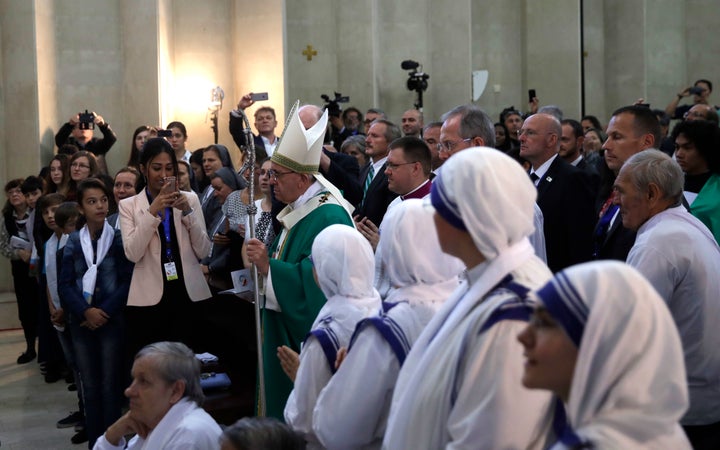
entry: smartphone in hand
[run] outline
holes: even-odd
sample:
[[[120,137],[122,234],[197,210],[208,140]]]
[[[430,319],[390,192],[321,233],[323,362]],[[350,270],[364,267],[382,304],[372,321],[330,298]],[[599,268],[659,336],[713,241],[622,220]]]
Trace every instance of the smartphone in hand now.
[[[266,92],[262,92],[260,93],[252,93],[251,96],[251,100],[254,101],[265,101],[269,99],[268,93]]]
[[[172,186],[168,189],[171,191],[177,191],[176,178],[177,177],[171,176],[169,177],[164,177],[163,180],[163,185],[171,184],[169,185]]]

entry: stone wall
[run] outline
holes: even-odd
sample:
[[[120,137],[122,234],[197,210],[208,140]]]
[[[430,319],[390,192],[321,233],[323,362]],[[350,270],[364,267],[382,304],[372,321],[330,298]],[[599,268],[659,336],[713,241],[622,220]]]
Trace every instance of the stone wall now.
[[[49,161],[54,149],[53,134],[73,114],[86,108],[102,114],[119,136],[107,159],[112,172],[126,163],[133,130],[140,124],[164,125],[171,120],[182,120],[188,127],[190,149],[206,146],[213,141],[207,109],[211,88],[219,84],[227,94],[220,117],[220,142],[235,150],[227,130],[228,114],[243,93],[267,91],[278,116],[280,134],[288,106],[295,100],[321,104],[320,95],[340,91],[362,110],[375,106],[384,108],[395,122],[416,100],[415,93],[406,90],[407,72],[400,68],[401,60],[416,59],[431,77],[424,98],[425,120],[434,120],[453,106],[471,101],[471,71],[489,70],[488,86],[478,102],[495,119],[505,105],[527,109],[527,90],[534,87],[543,104],[558,103],[571,118],[582,114],[580,59],[580,13],[578,0],[271,0],[260,2],[245,0],[0,0],[0,185],[11,177],[32,174]],[[678,90],[703,77],[720,84],[720,43],[713,34],[720,21],[720,11],[713,0],[601,0],[584,2],[585,113],[597,115],[604,123],[613,109],[643,97],[655,107],[664,108]],[[0,263],[0,290],[11,287],[6,260]],[[310,44],[317,53],[309,62],[303,52]],[[720,104],[719,93],[710,98]]]

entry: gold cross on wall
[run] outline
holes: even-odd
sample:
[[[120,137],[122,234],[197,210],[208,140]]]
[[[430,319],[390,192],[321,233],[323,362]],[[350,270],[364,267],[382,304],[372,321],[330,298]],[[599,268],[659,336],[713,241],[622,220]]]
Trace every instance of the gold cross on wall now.
[[[301,53],[307,57],[307,61],[311,61],[313,56],[317,55],[317,51],[313,49],[312,45],[307,45],[306,49]]]

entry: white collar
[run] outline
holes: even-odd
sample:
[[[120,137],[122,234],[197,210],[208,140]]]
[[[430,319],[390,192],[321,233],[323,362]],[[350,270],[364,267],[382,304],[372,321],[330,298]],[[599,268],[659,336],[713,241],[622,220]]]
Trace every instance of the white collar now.
[[[289,205],[293,210],[298,208],[305,204],[306,202],[324,189],[321,183],[316,180],[310,185],[306,191],[298,197],[295,201],[290,203]]]
[[[374,173],[373,178],[378,174],[384,164],[386,163],[388,157],[387,155],[383,158],[382,158],[376,162],[371,162],[373,169]]]
[[[539,167],[535,170],[531,170],[531,175],[532,173],[537,174],[538,178],[535,182],[536,187],[544,176],[553,162],[559,155],[556,153],[544,163]]]

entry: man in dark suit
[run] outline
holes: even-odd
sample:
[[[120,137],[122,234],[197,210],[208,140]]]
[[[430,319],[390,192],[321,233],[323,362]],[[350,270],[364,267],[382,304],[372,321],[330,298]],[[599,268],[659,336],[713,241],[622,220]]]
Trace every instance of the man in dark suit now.
[[[595,259],[613,259],[625,261],[629,252],[635,241],[635,232],[623,226],[618,206],[613,204],[614,195],[613,186],[616,177],[625,161],[635,154],[645,149],[654,148],[656,144],[661,142],[661,131],[658,119],[650,109],[639,105],[633,105],[620,108],[613,113],[607,128],[608,137],[603,146],[605,161],[597,204],[599,209],[593,237]]]
[[[538,188],[538,196],[537,203],[544,215],[544,230],[548,265],[554,273],[571,265],[590,260],[592,255],[592,231],[595,223],[594,204],[596,193],[596,187],[587,175],[558,156],[562,131],[561,123],[553,116],[546,114],[536,114],[526,119],[520,131],[520,155],[531,163],[530,177]]]
[[[583,129],[581,123],[572,119],[565,119],[561,121],[562,131],[559,154],[564,160],[577,168],[595,174],[597,177],[597,172],[594,165],[588,165],[587,160],[583,157],[582,150],[584,139]]]
[[[388,206],[397,195],[389,190],[387,178],[385,174],[387,157],[390,143],[401,136],[400,128],[389,120],[379,119],[372,123],[366,138],[366,153],[372,160],[361,169],[359,180],[364,192],[363,199],[353,214],[356,222],[371,222],[374,227],[378,227],[382,221]]]
[[[360,169],[356,158],[336,151],[332,146],[328,144],[323,147],[320,160],[320,173],[343,193],[343,197],[353,205],[357,206],[362,199],[363,192],[359,181],[359,175]],[[299,108],[298,113],[300,120],[305,128],[309,129],[319,121],[323,113],[323,109],[315,105],[305,105]]]
[[[254,114],[255,120],[254,125],[258,134],[253,136],[255,148],[264,150],[268,157],[271,156],[278,142],[278,137],[273,134],[277,125],[276,114],[273,108],[265,106],[256,110]],[[241,115],[237,110],[244,110],[255,103],[251,96],[250,92],[240,99],[237,106],[237,109],[230,112],[229,130],[236,144],[239,148],[243,149],[248,145],[243,132],[244,126]]]

